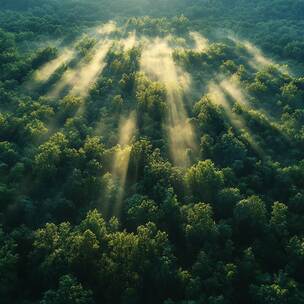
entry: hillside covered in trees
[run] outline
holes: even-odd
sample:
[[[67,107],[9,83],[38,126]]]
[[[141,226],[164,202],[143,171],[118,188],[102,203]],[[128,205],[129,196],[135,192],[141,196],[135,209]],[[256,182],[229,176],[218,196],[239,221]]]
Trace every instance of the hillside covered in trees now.
[[[302,304],[304,300],[304,0],[298,0],[32,0],[0,0],[0,303],[7,304],[251,304]]]

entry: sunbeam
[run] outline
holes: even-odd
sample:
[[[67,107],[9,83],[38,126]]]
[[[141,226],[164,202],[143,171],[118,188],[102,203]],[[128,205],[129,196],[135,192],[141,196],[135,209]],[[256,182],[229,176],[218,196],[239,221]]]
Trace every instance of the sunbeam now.
[[[215,104],[222,106],[228,119],[235,128],[239,130],[244,130],[246,133],[246,138],[248,142],[255,151],[257,153],[261,156],[265,155],[264,154],[261,148],[256,142],[248,127],[247,127],[244,119],[238,115],[232,110],[233,106],[226,96],[228,92],[229,96],[230,94],[226,89],[232,87],[227,85],[227,80],[221,83],[217,83],[213,81],[209,84],[208,88],[208,92],[207,94],[211,101]],[[232,101],[239,103],[237,99],[236,101],[231,94],[231,97],[235,100]],[[233,90],[229,90],[232,91],[235,93]],[[239,99],[242,100],[244,99]]]
[[[126,50],[133,49],[131,48],[135,47],[138,41],[136,36],[136,32],[134,31],[128,34],[127,38],[124,38],[119,41],[120,43],[124,48]]]
[[[118,186],[118,190],[115,196],[114,203],[113,207],[108,206],[108,210],[106,210],[107,217],[111,211],[111,216],[114,215],[119,217],[122,205],[123,197],[124,196],[126,180],[129,163],[132,146],[131,145],[132,139],[135,134],[136,128],[136,115],[133,111],[127,118],[122,118],[119,125],[119,136],[118,145],[115,150],[111,172],[112,177]]]
[[[97,26],[96,32],[97,34],[102,35],[107,35],[111,34],[116,31],[118,30],[117,24],[113,21],[109,21],[109,22],[102,25],[98,27]]]
[[[83,97],[87,95],[91,85],[93,84],[102,71],[105,65],[104,60],[113,42],[109,40],[105,40],[98,43],[94,51],[92,59],[87,63],[81,63],[78,68],[69,70],[65,73],[60,81],[53,89],[49,94],[51,96],[59,96],[68,88],[69,93],[75,95],[83,96]]]
[[[239,104],[248,106],[248,102],[246,97],[239,84],[235,78],[231,77],[230,79],[225,79],[220,82],[220,87],[235,100]]]
[[[165,85],[167,91],[168,113],[167,125],[166,127],[168,131],[171,156],[175,165],[183,167],[187,167],[190,163],[188,152],[189,149],[195,152],[196,146],[195,135],[188,116],[184,103],[184,95],[190,87],[190,75],[175,65],[172,55],[173,49],[169,47],[166,40],[158,38],[145,44],[141,59],[141,70],[149,77],[153,80],[159,81]]]
[[[258,70],[266,66],[275,64],[275,62],[269,58],[266,57],[260,49],[250,42],[246,40],[242,40],[232,35],[228,35],[229,39],[233,41],[236,44],[238,44],[243,47],[251,58],[248,62],[248,63],[253,69]]]
[[[75,54],[74,51],[73,51],[69,49],[65,49],[58,57],[54,59],[47,63],[39,69],[34,73],[34,80],[36,80],[40,82],[44,82],[48,80],[54,73],[59,67],[71,60]]]
[[[264,55],[261,50],[248,41],[244,41],[242,44],[250,55],[251,55],[253,59],[249,62],[250,65],[255,68],[260,68],[264,66],[271,65],[275,64],[274,63],[272,60],[264,56]]]
[[[196,32],[190,32],[189,34],[190,36],[193,40],[195,45],[194,48],[195,51],[200,51],[198,52],[205,50],[207,47],[208,49],[209,42],[207,38],[203,37],[200,33]]]
[[[303,32],[304,0],[4,0],[0,2],[0,304],[140,304],[230,304],[234,303],[287,304],[304,304],[304,40]]]

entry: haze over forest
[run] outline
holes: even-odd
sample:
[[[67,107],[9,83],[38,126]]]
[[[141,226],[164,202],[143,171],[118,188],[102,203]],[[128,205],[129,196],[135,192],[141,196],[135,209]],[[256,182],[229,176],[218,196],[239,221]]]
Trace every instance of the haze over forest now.
[[[253,304],[304,304],[304,0],[44,0],[0,0],[0,303],[7,304]]]

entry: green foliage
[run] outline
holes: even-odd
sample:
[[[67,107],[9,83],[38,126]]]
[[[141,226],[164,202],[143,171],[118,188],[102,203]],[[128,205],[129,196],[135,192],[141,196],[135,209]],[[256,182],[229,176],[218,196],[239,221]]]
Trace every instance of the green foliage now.
[[[75,48],[80,54],[80,55],[84,57],[84,56],[88,55],[89,51],[95,46],[97,42],[96,40],[91,38],[87,36],[85,36],[78,42]]]
[[[92,296],[92,292],[83,288],[81,284],[77,283],[76,279],[69,275],[66,275],[61,277],[59,282],[59,286],[57,290],[50,290],[44,293],[43,300],[39,303],[43,304],[68,303],[72,304],[76,303],[83,304],[93,304],[94,302]]]
[[[212,202],[217,194],[218,190],[222,188],[224,184],[224,177],[222,172],[216,168],[211,160],[201,161],[196,165],[188,169],[188,170],[185,176],[185,181],[191,194],[193,195],[195,199],[199,201]]]
[[[303,303],[304,279],[304,118],[303,37],[302,33],[304,8],[302,0],[213,1],[201,0],[127,0],[20,0],[16,1],[2,0],[0,6],[0,301],[6,304],[39,304],[147,303],[186,304]],[[150,66],[162,75],[153,75],[143,69],[145,57],[154,46],[148,43],[156,38],[168,46]],[[173,161],[176,148],[171,145],[179,136],[188,144],[185,152],[190,164],[179,168]],[[107,46],[109,42],[109,48],[105,54],[98,48]],[[101,28],[109,20],[117,22],[106,24],[103,34]],[[42,73],[48,80],[38,80]]]
[[[215,223],[213,219],[213,215],[212,210],[210,206],[202,203],[198,203],[191,207],[186,205],[183,211],[185,219],[185,233],[187,238],[191,244],[201,244],[205,241],[211,239],[215,236],[217,231]]]
[[[257,234],[258,233],[263,233],[266,225],[267,217],[267,211],[264,202],[259,198],[255,196],[252,196],[247,199],[242,200],[235,206],[234,211],[234,218],[238,227],[239,231],[248,231],[248,236]]]
[[[9,303],[9,301],[13,299],[14,286],[16,286],[18,278],[17,274],[17,270],[18,256],[16,249],[17,245],[11,237],[5,234],[1,227],[0,232],[0,274],[1,272],[0,279],[0,294],[2,299],[5,303]]]

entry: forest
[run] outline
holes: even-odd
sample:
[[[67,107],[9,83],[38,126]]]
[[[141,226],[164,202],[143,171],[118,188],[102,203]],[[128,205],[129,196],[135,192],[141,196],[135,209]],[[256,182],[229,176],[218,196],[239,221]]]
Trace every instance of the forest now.
[[[304,0],[297,0],[0,0],[0,304],[304,304]]]

